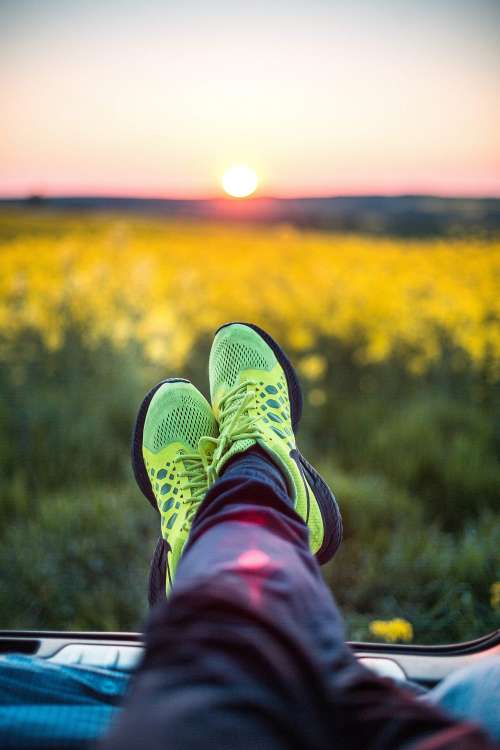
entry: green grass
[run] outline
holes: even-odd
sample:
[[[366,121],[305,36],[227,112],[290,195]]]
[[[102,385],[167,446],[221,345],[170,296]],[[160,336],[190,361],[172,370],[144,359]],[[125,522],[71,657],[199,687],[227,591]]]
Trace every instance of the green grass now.
[[[80,487],[38,497],[28,512],[4,528],[0,553],[0,568],[9,573],[0,579],[2,627],[19,628],[118,630],[138,630],[147,612],[147,584],[148,565],[158,534],[156,514],[137,493],[131,481],[121,486]]]
[[[333,339],[320,343],[329,366],[321,384],[328,398],[320,409],[307,403],[299,440],[310,458],[319,463],[337,495],[344,515],[345,539],[339,554],[323,571],[346,616],[350,639],[368,640],[370,620],[402,617],[412,622],[416,642],[432,643],[471,639],[499,626],[499,613],[490,603],[490,586],[500,579],[498,511],[500,472],[497,456],[499,445],[493,385],[464,358],[459,367],[444,349],[442,358],[426,376],[411,376],[405,369],[403,356],[377,365],[360,365],[352,351]],[[137,629],[146,615],[148,566],[158,531],[157,516],[135,487],[129,465],[129,438],[136,411],[146,389],[166,375],[166,370],[150,364],[138,344],[119,348],[105,341],[91,348],[77,327],[69,326],[61,349],[48,350],[35,332],[27,330],[12,343],[0,342],[2,365],[0,369],[0,524],[0,626],[6,628]],[[206,341],[194,348],[184,374],[200,384],[206,383]]]

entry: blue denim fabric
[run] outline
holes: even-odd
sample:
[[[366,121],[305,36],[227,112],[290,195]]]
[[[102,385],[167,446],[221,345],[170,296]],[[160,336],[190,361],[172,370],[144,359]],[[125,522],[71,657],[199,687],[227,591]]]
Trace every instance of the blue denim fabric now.
[[[425,696],[425,700],[438,704],[452,715],[462,719],[473,721],[485,728],[493,739],[500,743],[500,656],[484,659],[472,666],[463,668],[453,673]]]
[[[48,748],[55,750],[66,748],[81,748],[100,738],[119,709],[117,704],[125,693],[129,680],[128,674],[111,670],[54,664],[40,658],[18,654],[11,654],[0,657],[0,748],[7,750],[13,748]]]
[[[113,718],[118,716],[120,709],[116,702],[125,694],[130,675],[116,670],[59,665],[31,656],[11,654],[0,657],[0,747],[6,750],[17,750],[21,748],[80,749],[102,736]],[[427,694],[426,700],[442,705],[451,715],[477,722],[496,740],[500,739],[499,715],[500,695],[500,658],[493,658],[456,672]]]
[[[387,748],[426,749],[491,747],[483,733],[474,726],[458,722],[360,665],[345,642],[341,617],[308,546],[308,530],[293,508],[278,470],[263,455],[253,452],[233,460],[208,493],[198,511],[170,598],[153,609],[147,629],[145,656],[133,680],[124,710],[101,747],[109,749],[155,748],[234,750],[299,748],[380,750]]]

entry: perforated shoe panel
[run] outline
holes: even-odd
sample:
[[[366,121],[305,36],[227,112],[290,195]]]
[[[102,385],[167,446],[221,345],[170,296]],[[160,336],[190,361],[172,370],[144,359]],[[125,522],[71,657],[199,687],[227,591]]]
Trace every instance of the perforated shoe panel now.
[[[154,435],[153,446],[156,451],[160,450],[176,438],[179,433],[179,425],[183,425],[181,433],[183,437],[194,450],[197,448],[200,435],[210,435],[213,433],[212,424],[210,417],[201,411],[187,393],[183,398],[182,403],[167,413],[158,425]]]
[[[155,394],[149,406],[145,421],[144,432],[144,446],[157,453],[173,442],[183,442],[192,449],[197,450],[200,436],[215,436],[217,431],[216,424],[209,405],[200,392],[189,383],[175,383],[175,389],[173,384],[165,383]]]
[[[273,353],[263,342],[257,341],[257,347],[255,336],[246,326],[234,324],[219,330],[215,338],[210,357],[210,380],[212,397],[221,384],[225,383],[229,389],[237,383],[239,372],[247,370],[271,370],[277,362]]]

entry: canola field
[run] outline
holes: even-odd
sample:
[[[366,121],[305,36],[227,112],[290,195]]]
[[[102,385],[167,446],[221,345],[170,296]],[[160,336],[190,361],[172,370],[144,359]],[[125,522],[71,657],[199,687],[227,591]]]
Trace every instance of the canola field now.
[[[3,240],[0,261],[0,327],[9,337],[29,325],[40,332],[49,347],[58,347],[68,317],[86,328],[89,341],[107,337],[119,344],[136,337],[152,359],[181,367],[199,335],[209,335],[220,323],[237,317],[273,327],[293,351],[313,351],[319,338],[332,336],[344,342],[357,341],[359,360],[378,363],[403,346],[406,350],[408,367],[418,373],[439,356],[442,333],[480,366],[500,356],[500,281],[500,241],[442,240],[421,242],[300,232],[291,228],[263,229],[101,218],[59,218],[41,217],[32,233],[19,217],[20,231],[16,233],[16,219],[2,217],[11,235]]]
[[[418,241],[302,231],[289,227],[254,227],[119,216],[0,211],[0,474],[1,480],[0,627],[135,628],[145,615],[147,567],[157,532],[157,519],[133,485],[128,464],[128,439],[141,394],[158,380],[174,374],[187,375],[206,392],[206,359],[214,329],[233,319],[253,321],[269,330],[286,347],[302,378],[307,402],[299,442],[332,484],[344,513],[345,539],[337,558],[324,569],[326,578],[344,610],[351,639],[433,643],[477,637],[499,625],[499,485],[498,388],[500,353],[500,240],[448,237]]]

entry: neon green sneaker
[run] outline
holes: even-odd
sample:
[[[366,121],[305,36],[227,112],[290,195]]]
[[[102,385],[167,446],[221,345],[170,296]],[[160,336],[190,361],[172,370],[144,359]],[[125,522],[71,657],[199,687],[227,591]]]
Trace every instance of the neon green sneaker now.
[[[161,555],[166,571],[166,592],[171,588],[177,566],[189,534],[193,518],[208,489],[208,468],[218,432],[217,424],[209,404],[202,394],[188,381],[183,379],[170,379],[161,382],[147,394],[140,407],[134,431],[132,445],[132,463],[135,477],[140,489],[152,505],[159,511],[161,519]],[[160,554],[158,544],[154,559]]]
[[[302,411],[302,399],[299,381],[294,369],[284,352],[266,332],[254,325],[243,323],[229,323],[216,331],[210,355],[209,371],[212,406],[219,425],[220,434],[211,469],[211,476],[217,476],[229,458],[257,444],[263,448],[283,472],[296,510],[308,525],[311,549],[321,564],[331,559],[339,547],[342,535],[341,515],[333,494],[319,474],[304,458],[296,447],[295,435]]]

